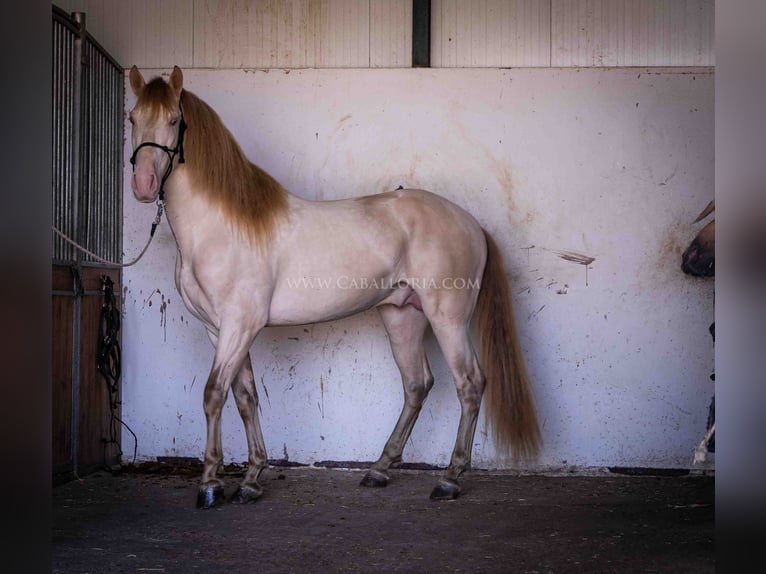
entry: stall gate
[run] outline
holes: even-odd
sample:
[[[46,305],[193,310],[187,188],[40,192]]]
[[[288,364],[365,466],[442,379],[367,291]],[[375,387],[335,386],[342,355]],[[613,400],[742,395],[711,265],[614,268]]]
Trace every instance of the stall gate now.
[[[86,31],[84,13],[68,14],[54,6],[52,33],[53,62],[52,199],[53,225],[73,240],[103,258],[113,261],[121,261],[122,221],[123,69]],[[104,264],[83,253],[53,233],[52,260],[52,317],[53,333],[52,356],[52,463],[54,484],[118,461],[120,456],[119,401],[119,376],[110,379],[101,375],[97,366],[97,352],[106,348],[98,339],[116,334],[116,343],[101,363],[119,375],[119,308],[121,275],[119,267]],[[101,313],[108,293],[113,293],[117,321],[108,321]]]

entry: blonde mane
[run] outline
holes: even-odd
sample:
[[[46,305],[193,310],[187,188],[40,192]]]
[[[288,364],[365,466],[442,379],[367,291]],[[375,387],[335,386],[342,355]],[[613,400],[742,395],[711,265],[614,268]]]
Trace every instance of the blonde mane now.
[[[181,105],[188,128],[184,138],[185,168],[190,178],[193,191],[204,195],[212,204],[221,209],[224,215],[239,229],[258,243],[267,243],[277,222],[287,213],[287,192],[273,177],[248,160],[241,148],[214,110],[191,92],[183,90],[181,94]],[[164,108],[166,96],[156,92],[156,102]],[[172,94],[170,87],[164,81],[158,80],[165,86],[167,94]],[[149,82],[148,88],[155,82]]]

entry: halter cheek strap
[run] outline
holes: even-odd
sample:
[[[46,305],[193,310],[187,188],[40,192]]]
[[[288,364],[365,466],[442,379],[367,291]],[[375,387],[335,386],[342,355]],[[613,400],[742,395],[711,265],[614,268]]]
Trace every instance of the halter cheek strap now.
[[[130,159],[134,172],[137,159],[137,155],[140,150],[145,147],[154,147],[163,151],[168,155],[169,161],[166,169],[161,180],[159,192],[159,202],[164,202],[164,185],[172,172],[174,160],[177,154],[179,164],[185,163],[184,150],[183,144],[184,140],[184,135],[187,128],[183,113],[183,110],[179,102],[180,119],[177,142],[174,148],[167,147],[154,142],[143,142],[135,149]]]

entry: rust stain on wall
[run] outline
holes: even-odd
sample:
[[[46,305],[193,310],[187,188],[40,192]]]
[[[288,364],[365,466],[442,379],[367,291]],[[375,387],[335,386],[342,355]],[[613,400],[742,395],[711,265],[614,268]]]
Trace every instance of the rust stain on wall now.
[[[159,289],[155,289],[155,290],[151,292],[149,296],[144,300],[141,310],[142,310],[147,306],[151,307],[152,305],[152,300],[151,302],[152,297],[156,294],[161,294],[161,292]]]
[[[261,374],[260,381],[265,395],[268,402],[269,406],[271,406],[270,399],[267,387],[264,380],[264,376],[262,375]]]
[[[595,261],[595,257],[593,257],[583,254],[571,251],[556,251],[557,254],[561,259],[586,266],[589,265]]]
[[[170,299],[165,300],[164,294],[161,294],[160,314],[161,318],[160,320],[160,324],[163,328],[163,340],[166,341],[167,312],[167,307],[170,303]],[[156,291],[159,292],[159,290]]]
[[[542,305],[540,308],[533,312],[529,314],[528,319],[529,320],[533,319],[535,317],[544,309],[546,305]]]
[[[542,248],[545,250],[554,253],[563,260],[584,266],[585,270],[585,285],[589,286],[588,277],[588,268],[597,258],[581,253],[568,250],[557,250]]]
[[[323,375],[320,375],[320,393],[321,403],[320,410],[322,418],[324,419],[324,382]]]

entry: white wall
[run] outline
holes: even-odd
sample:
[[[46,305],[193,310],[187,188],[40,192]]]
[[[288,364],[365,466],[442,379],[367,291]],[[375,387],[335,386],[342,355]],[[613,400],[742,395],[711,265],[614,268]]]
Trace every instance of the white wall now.
[[[437,67],[530,67],[668,66],[696,66],[713,65],[714,0],[432,0],[432,66]]]
[[[684,276],[679,267],[680,253],[696,231],[691,222],[713,195],[713,77],[711,69],[652,69],[401,70],[185,71],[185,86],[216,108],[250,158],[303,198],[332,199],[374,193],[402,185],[426,187],[463,205],[497,238],[509,266],[521,337],[537,399],[545,446],[538,467],[627,465],[686,468],[704,429],[712,390],[713,345],[707,329],[713,318],[713,283]],[[376,459],[400,411],[402,396],[399,376],[375,310],[331,325],[265,329],[252,348],[268,456],[303,462]],[[138,436],[138,456],[201,456],[205,445],[202,392],[214,353],[200,324],[185,310],[172,282],[176,246],[164,222],[146,258],[124,273],[123,376],[123,417]],[[451,454],[459,412],[455,390],[433,339],[428,346],[436,382],[404,453],[406,460],[445,464]],[[130,259],[145,243],[155,207],[138,204],[130,194],[129,148],[125,150],[125,253]],[[237,410],[230,398],[223,419],[225,460],[246,461],[246,444]],[[476,433],[474,465],[480,468],[508,467],[509,462],[496,457],[482,418]],[[573,250],[596,258],[587,271],[583,266],[560,259],[557,250]],[[132,454],[132,436],[123,434],[123,451]],[[165,70],[143,70],[147,78]]]
[[[85,11],[87,28],[122,65],[145,67],[248,68],[411,67],[412,0],[158,0],[53,0],[55,4],[68,11]],[[432,0],[431,61],[432,67],[713,66],[714,0]]]
[[[81,11],[87,13],[86,27],[122,66],[156,67],[177,65],[183,67],[212,68],[411,67],[412,0],[216,0],[54,0],[54,4],[70,12]]]

